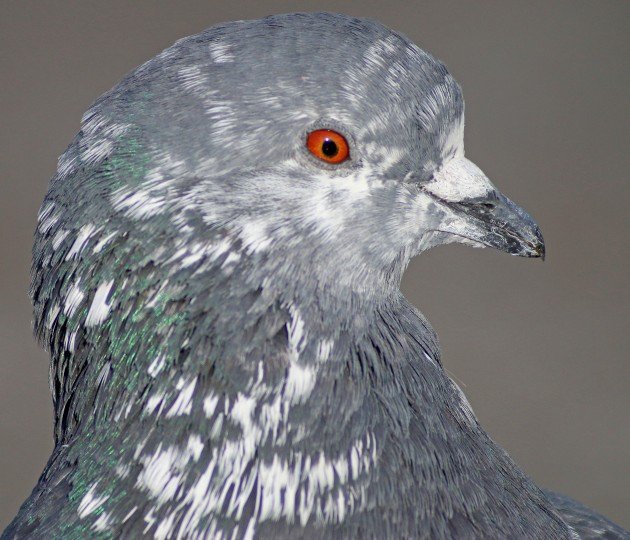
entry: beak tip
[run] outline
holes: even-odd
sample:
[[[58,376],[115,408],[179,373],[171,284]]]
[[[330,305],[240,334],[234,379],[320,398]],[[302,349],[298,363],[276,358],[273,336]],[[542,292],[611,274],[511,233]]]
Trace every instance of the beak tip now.
[[[537,225],[535,235],[537,241],[534,248],[536,255],[534,256],[541,258],[542,261],[544,261],[546,256],[546,249],[544,240],[540,230]]]
[[[530,240],[523,241],[523,247],[525,247],[525,252],[521,252],[522,255],[533,258],[539,258],[544,262],[546,255],[546,250],[545,243],[539,228],[534,223],[533,233],[530,237]]]
[[[513,248],[505,251],[513,255],[529,258],[538,258],[544,261],[546,257],[546,252],[544,243],[532,242],[525,242],[519,246]]]

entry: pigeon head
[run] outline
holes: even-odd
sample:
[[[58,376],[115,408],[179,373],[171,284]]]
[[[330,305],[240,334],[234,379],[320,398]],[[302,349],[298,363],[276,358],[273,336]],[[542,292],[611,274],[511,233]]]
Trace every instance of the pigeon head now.
[[[492,246],[517,255],[539,256],[544,252],[541,235],[529,216],[500,194],[476,166],[463,156],[464,106],[460,87],[441,63],[406,39],[377,23],[329,14],[303,14],[228,24],[183,40],[140,67],[99,100],[84,116],[80,135],[60,161],[59,170],[42,211],[40,229],[51,242],[97,264],[104,252],[96,247],[123,241],[131,247],[135,258],[152,255],[156,265],[169,266],[169,271],[222,257],[226,267],[257,257],[266,260],[274,274],[283,277],[283,287],[312,275],[325,286],[368,290],[391,280],[396,287],[408,258],[431,246],[455,241]],[[337,162],[317,156],[306,144],[312,132],[339,134],[348,156]],[[121,260],[120,270],[128,270],[129,260]]]

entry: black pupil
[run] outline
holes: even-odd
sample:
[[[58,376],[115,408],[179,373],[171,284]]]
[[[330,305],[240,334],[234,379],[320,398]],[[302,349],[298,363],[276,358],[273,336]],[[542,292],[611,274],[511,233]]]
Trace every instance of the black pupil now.
[[[325,139],[322,145],[322,152],[326,157],[332,157],[336,156],[339,150],[337,144],[333,140],[329,139]]]

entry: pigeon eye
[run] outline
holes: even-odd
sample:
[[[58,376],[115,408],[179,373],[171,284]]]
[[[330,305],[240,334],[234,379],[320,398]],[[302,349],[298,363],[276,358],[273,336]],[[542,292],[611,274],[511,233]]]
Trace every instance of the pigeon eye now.
[[[347,141],[343,135],[335,131],[326,129],[319,129],[311,132],[307,135],[306,144],[307,149],[317,158],[327,163],[334,164],[338,164],[349,158],[349,146]]]

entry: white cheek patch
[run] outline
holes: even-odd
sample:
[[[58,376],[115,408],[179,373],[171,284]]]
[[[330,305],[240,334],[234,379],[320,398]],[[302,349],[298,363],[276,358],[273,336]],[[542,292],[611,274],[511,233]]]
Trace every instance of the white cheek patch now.
[[[457,202],[467,199],[483,197],[496,188],[494,186],[482,171],[473,163],[469,160],[463,157],[451,158],[439,171],[435,173],[434,180],[425,186],[426,191],[448,202]]]

